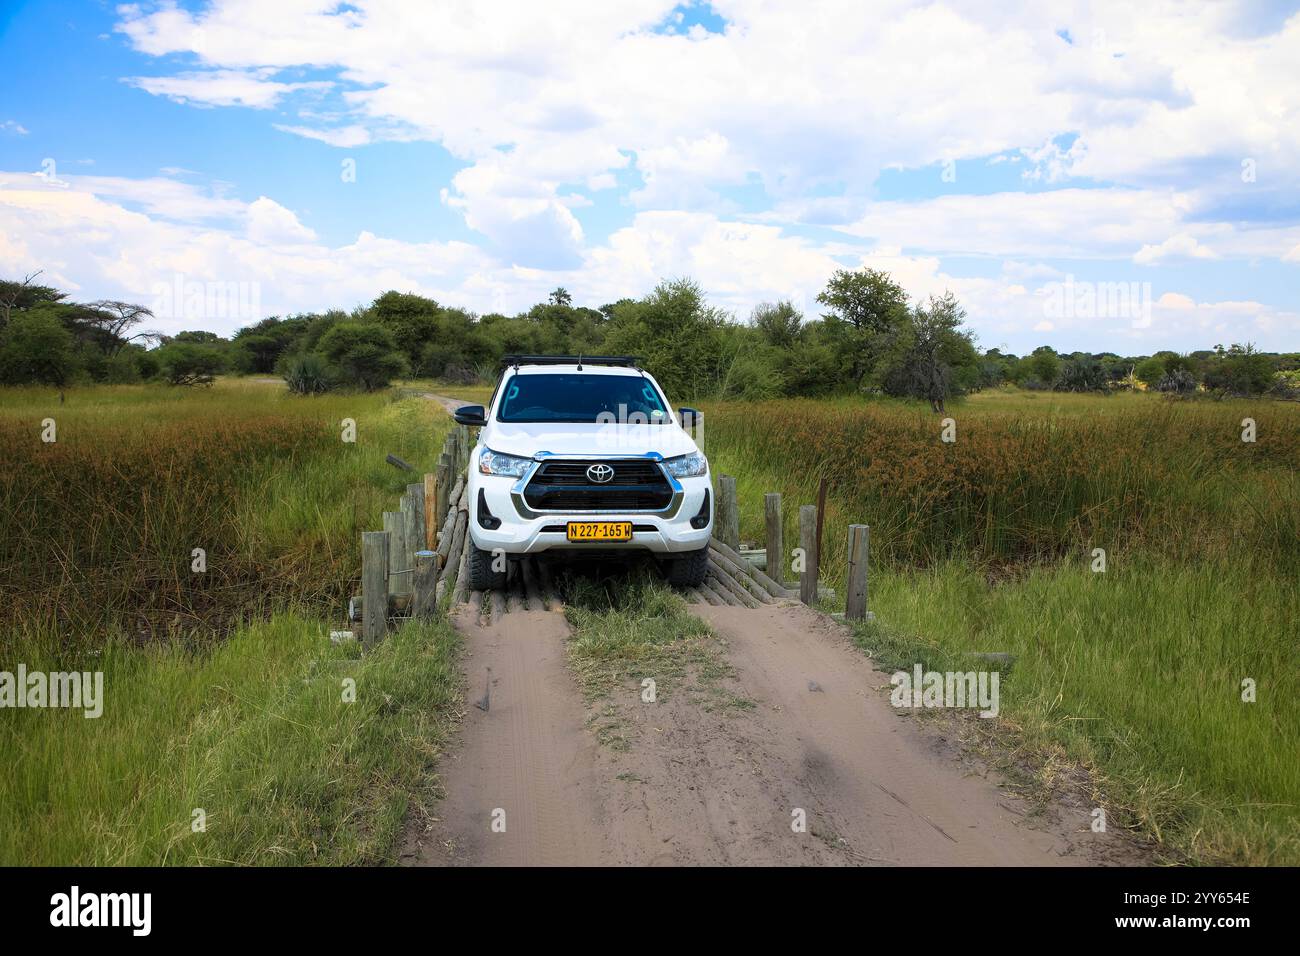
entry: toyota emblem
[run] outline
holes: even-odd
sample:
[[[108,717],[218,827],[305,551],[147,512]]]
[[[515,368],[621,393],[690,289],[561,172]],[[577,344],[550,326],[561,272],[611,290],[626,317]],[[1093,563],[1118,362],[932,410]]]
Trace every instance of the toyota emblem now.
[[[601,463],[587,467],[586,473],[589,480],[594,483],[606,483],[613,479],[614,473],[613,468],[608,465]]]

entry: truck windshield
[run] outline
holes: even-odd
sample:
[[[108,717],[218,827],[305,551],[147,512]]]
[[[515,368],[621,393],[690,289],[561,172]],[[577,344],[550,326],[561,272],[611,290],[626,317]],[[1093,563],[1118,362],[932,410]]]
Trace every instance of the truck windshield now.
[[[640,376],[568,373],[527,374],[518,372],[506,383],[496,418],[503,422],[613,423],[662,424],[671,420],[660,395],[650,381]]]

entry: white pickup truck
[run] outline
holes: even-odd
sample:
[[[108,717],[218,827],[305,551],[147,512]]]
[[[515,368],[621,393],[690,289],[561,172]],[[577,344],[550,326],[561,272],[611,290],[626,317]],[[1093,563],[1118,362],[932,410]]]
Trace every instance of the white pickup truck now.
[[[700,418],[696,410],[682,407],[674,416],[657,382],[630,356],[513,356],[505,357],[504,368],[488,405],[463,405],[453,415],[458,423],[481,428],[469,467],[469,587],[475,591],[505,588],[508,561],[532,554],[597,556],[603,552],[647,551],[655,554],[670,584],[695,586],[704,580],[713,516],[709,463],[688,432]]]

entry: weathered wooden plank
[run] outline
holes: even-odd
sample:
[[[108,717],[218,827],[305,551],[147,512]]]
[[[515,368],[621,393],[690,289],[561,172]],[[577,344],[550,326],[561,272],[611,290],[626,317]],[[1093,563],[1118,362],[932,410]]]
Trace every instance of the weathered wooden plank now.
[[[411,566],[405,563],[405,515],[400,512],[383,512],[383,529],[389,536],[388,588],[391,594],[405,594],[411,591],[411,575],[407,572]]]
[[[362,532],[362,596],[364,604],[362,609],[361,636],[363,645],[369,647],[375,645],[387,631],[388,581],[390,534],[382,532]]]

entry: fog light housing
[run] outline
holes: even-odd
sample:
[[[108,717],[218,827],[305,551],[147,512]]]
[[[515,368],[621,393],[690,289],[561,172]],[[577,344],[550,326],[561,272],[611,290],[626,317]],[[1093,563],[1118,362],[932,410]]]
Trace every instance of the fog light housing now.
[[[689,520],[692,527],[697,530],[705,528],[708,524],[710,520],[710,490],[706,489],[701,507],[696,515]]]
[[[481,487],[478,493],[476,512],[477,512],[477,520],[481,527],[488,530],[496,530],[501,524],[501,519],[494,517],[488,508],[485,497],[484,491]]]

